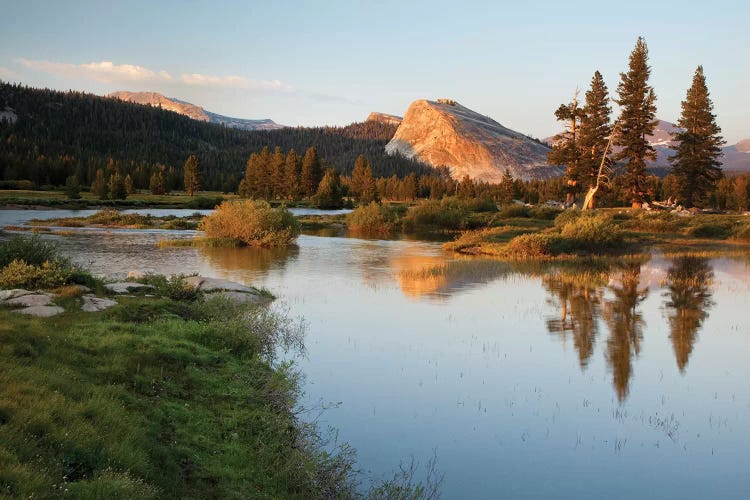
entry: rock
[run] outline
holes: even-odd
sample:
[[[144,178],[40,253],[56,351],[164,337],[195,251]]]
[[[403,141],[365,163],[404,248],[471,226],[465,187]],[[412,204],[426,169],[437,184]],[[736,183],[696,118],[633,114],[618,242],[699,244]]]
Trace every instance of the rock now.
[[[64,310],[62,307],[51,305],[37,305],[39,306],[34,306],[16,310],[16,312],[37,317],[45,318],[57,315],[64,312]]]
[[[128,280],[138,280],[142,279],[146,277],[146,273],[142,271],[138,270],[132,270],[128,272],[127,277]]]
[[[515,179],[525,180],[551,178],[563,174],[563,168],[547,165],[547,157],[550,147],[505,127],[491,119],[450,100],[431,101],[417,100],[411,104],[394,136],[385,148],[388,154],[398,154],[421,161],[429,165],[449,167],[453,179],[462,179],[466,174],[473,179],[494,183],[500,183],[507,168]]]
[[[260,304],[268,301],[267,298],[254,293],[239,292],[231,291],[220,291],[204,295],[204,300],[210,298],[219,296],[227,299],[237,304],[245,304],[249,303]]]
[[[93,295],[84,295],[82,298],[83,303],[81,309],[82,311],[87,312],[98,312],[106,309],[113,306],[117,305],[117,302],[113,300],[104,298],[99,298]]]
[[[1,302],[18,297],[35,293],[33,292],[22,289],[11,289],[7,290],[0,290],[0,302]]]
[[[231,291],[255,294],[259,293],[256,288],[247,286],[243,284],[226,280],[196,276],[183,278],[183,283],[194,290],[206,292],[223,291]]]
[[[4,304],[17,307],[23,307],[27,308],[41,306],[47,306],[51,304],[51,297],[46,294],[30,294],[6,300]]]
[[[119,282],[117,283],[112,283],[104,285],[106,289],[118,294],[124,294],[133,291],[148,289],[153,289],[153,286],[134,282]]]
[[[393,125],[398,126],[402,122],[403,118],[395,115],[377,112],[371,112],[365,121],[372,122],[377,122],[389,125]]]

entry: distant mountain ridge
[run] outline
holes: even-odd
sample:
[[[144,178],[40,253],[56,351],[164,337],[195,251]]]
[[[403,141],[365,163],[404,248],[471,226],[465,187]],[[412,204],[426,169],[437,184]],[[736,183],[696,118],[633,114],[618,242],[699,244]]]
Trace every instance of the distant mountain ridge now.
[[[207,111],[201,107],[188,102],[168,97],[156,92],[140,92],[118,91],[109,94],[105,97],[118,99],[129,102],[157,107],[184,115],[196,120],[223,125],[229,127],[244,130],[272,130],[285,127],[269,119],[245,119],[229,117]]]
[[[648,163],[650,170],[661,176],[671,172],[671,165],[668,158],[676,153],[672,148],[676,146],[672,134],[681,130],[676,124],[664,120],[658,119],[658,123],[652,135],[647,136],[650,145],[656,150],[657,156],[656,160]],[[750,171],[750,139],[745,139],[733,145],[723,146],[722,151],[724,156],[720,158],[723,170],[730,174],[746,172]],[[553,137],[544,138],[545,143],[552,145]]]
[[[561,167],[547,165],[548,146],[510,129],[490,118],[465,107],[450,99],[440,99],[436,101],[417,100],[410,105],[392,140],[386,145],[386,152],[393,155],[397,154],[418,160],[434,167],[444,166],[449,168],[453,178],[460,179],[466,175],[474,179],[492,183],[501,182],[507,168],[516,179],[529,180],[556,177],[563,173]]]

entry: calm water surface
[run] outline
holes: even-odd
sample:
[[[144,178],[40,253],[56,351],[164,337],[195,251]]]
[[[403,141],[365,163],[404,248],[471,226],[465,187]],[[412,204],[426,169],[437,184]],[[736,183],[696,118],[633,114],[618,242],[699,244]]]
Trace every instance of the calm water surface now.
[[[444,254],[437,243],[301,236],[296,247],[280,250],[171,248],[158,250],[155,245],[165,232],[83,233],[65,237],[52,236],[73,259],[104,275],[121,275],[132,268],[163,273],[197,273],[266,286],[309,323],[306,358],[297,361],[307,377],[305,405],[341,403],[318,418],[320,424],[339,428],[339,437],[356,447],[361,466],[377,476],[387,476],[399,462],[412,456],[424,463],[436,449],[439,470],[445,474],[444,498],[750,498],[750,279],[750,259],[669,259],[657,254],[644,261],[593,269],[535,266],[511,266],[493,261],[464,259]],[[0,211],[0,226],[22,215]]]

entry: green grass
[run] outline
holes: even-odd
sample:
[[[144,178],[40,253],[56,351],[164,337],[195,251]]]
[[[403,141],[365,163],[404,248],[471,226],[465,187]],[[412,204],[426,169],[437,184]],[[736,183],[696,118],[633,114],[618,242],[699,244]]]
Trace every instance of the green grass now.
[[[39,226],[72,227],[76,228],[85,227],[125,228],[142,229],[192,230],[197,229],[199,223],[203,216],[199,213],[186,217],[165,216],[161,217],[132,213],[128,214],[122,213],[115,209],[103,209],[87,217],[77,217],[59,218],[39,220],[35,219],[28,222],[29,226]]]
[[[168,299],[120,298],[121,304],[103,313],[93,314],[72,311],[51,319],[34,319],[0,308],[0,496],[48,498],[67,495],[76,498],[321,498],[321,484],[345,490],[352,485],[332,485],[323,472],[324,455],[313,447],[291,411],[298,390],[293,373],[285,366],[271,367],[258,344],[264,340],[251,330],[283,329],[285,320],[269,312],[253,320],[222,309],[223,319],[215,318],[217,307],[201,303],[194,306]]]
[[[143,207],[182,208],[212,208],[221,202],[219,198],[227,200],[236,199],[238,195],[216,192],[201,192],[192,197],[183,192],[174,192],[168,195],[154,195],[149,192],[141,191],[130,195],[124,200],[101,200],[93,194],[87,191],[81,191],[81,200],[69,200],[63,191],[13,190],[0,190],[0,206],[7,205],[20,205],[43,206],[66,208],[79,208],[103,206],[116,207],[129,207],[134,208]]]

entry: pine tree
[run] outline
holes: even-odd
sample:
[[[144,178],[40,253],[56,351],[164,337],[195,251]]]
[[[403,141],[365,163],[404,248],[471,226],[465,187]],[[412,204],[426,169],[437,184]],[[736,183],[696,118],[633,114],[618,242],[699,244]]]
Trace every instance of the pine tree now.
[[[271,161],[271,190],[273,198],[284,198],[284,181],[286,156],[279,147],[276,147]]]
[[[576,194],[581,191],[580,167],[582,160],[582,151],[580,146],[579,129],[583,112],[578,103],[578,90],[576,90],[573,100],[567,104],[561,104],[554,114],[557,120],[566,124],[566,129],[555,136],[552,148],[548,154],[547,163],[553,165],[564,165],[566,169],[566,177],[568,188],[566,199],[566,204],[572,204]]]
[[[130,195],[134,193],[134,187],[132,178],[130,174],[126,174],[124,181],[125,190],[127,195]]]
[[[360,154],[355,160],[350,183],[349,191],[350,195],[358,199],[359,199],[363,192],[367,174],[367,170],[370,169],[370,178],[372,174],[369,160],[365,156]]]
[[[81,198],[80,191],[80,186],[78,178],[75,174],[66,178],[65,188],[65,192],[67,197],[72,200]]]
[[[300,180],[301,166],[299,158],[294,149],[291,149],[286,156],[286,159],[284,169],[284,189],[283,187],[284,196],[288,198],[295,199],[300,195]]]
[[[314,202],[318,208],[327,209],[335,209],[343,207],[342,187],[339,174],[333,169],[329,168],[326,171],[319,185],[316,193],[314,197]]]
[[[513,200],[515,188],[514,179],[511,173],[510,169],[506,168],[502,179],[501,190],[501,199],[500,201],[504,204],[510,204]]]
[[[184,187],[189,196],[193,196],[200,188],[200,184],[199,165],[197,157],[194,155],[190,155],[185,162],[183,170],[184,178]]]
[[[97,169],[94,180],[91,185],[90,191],[95,194],[98,198],[102,200],[107,199],[108,195],[108,186],[105,177],[103,169]]]
[[[306,152],[302,162],[301,185],[302,194],[309,197],[314,195],[316,193],[318,185],[322,177],[322,167],[315,148],[313,147],[309,147]]]
[[[656,160],[656,154],[654,148],[650,146],[647,137],[652,134],[657,123],[655,119],[656,109],[655,103],[656,99],[653,89],[648,83],[651,69],[648,63],[648,50],[644,39],[640,36],[630,56],[628,73],[621,73],[621,80],[618,86],[618,97],[617,103],[621,108],[621,113],[618,121],[619,131],[616,144],[622,148],[615,158],[617,160],[624,160],[626,171],[624,181],[633,206],[639,208],[644,200],[646,177],[646,160]]]
[[[120,174],[119,169],[115,169],[115,170],[110,176],[108,184],[108,191],[110,199],[117,200],[126,199],[127,195],[124,180]]]
[[[592,77],[590,89],[585,93],[585,103],[580,125],[579,139],[582,155],[578,178],[587,188],[594,187],[596,178],[612,129],[610,119],[612,109],[609,103],[608,89],[600,72],[597,70]]]
[[[149,188],[152,194],[157,195],[162,195],[166,193],[166,186],[165,179],[163,173],[161,169],[157,169],[157,170],[153,172],[150,178],[149,184]]]
[[[711,192],[722,175],[720,157],[722,155],[721,146],[726,143],[720,135],[721,128],[716,124],[712,101],[709,96],[702,65],[697,67],[693,78],[692,85],[687,92],[686,100],[682,101],[682,113],[677,125],[682,129],[672,135],[676,142],[675,155],[670,157],[674,173],[678,179],[682,201],[686,206],[705,205]]]

